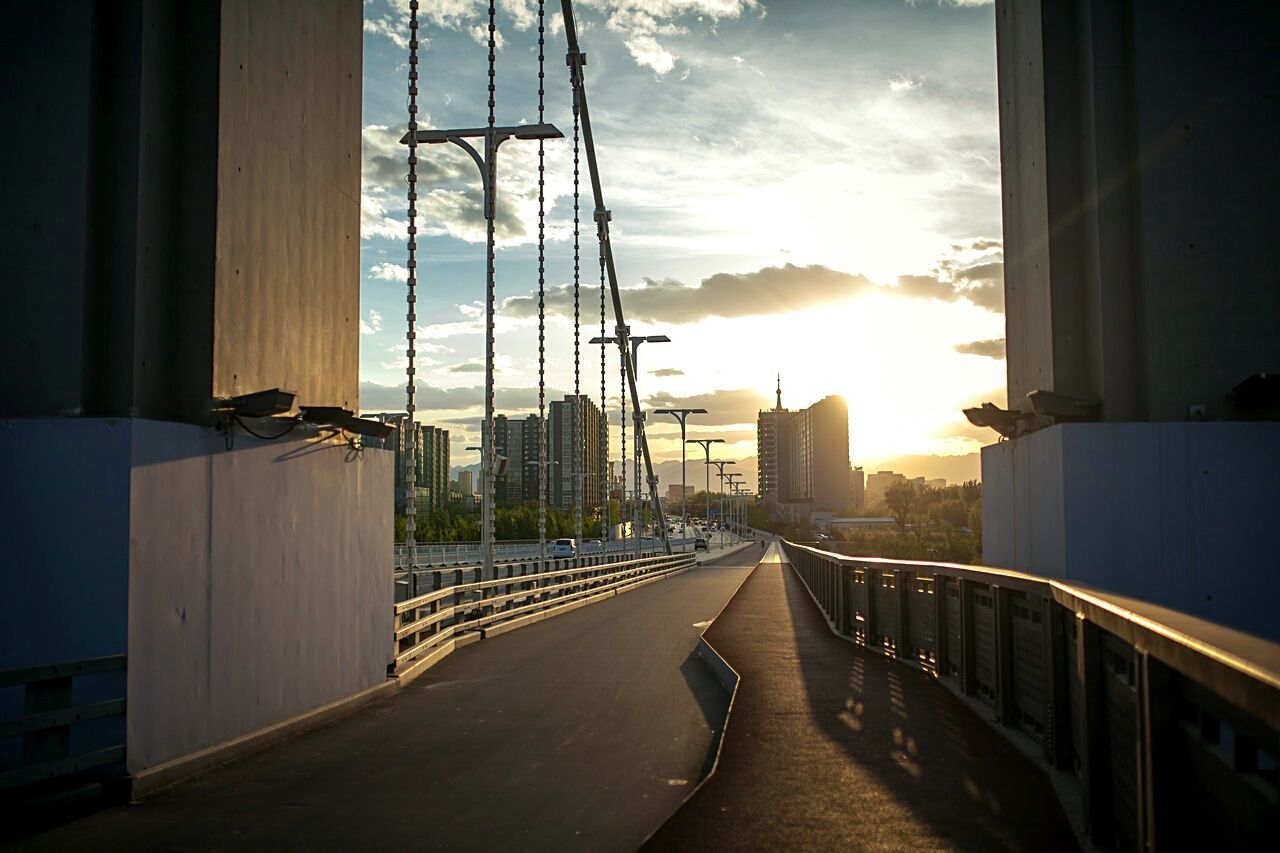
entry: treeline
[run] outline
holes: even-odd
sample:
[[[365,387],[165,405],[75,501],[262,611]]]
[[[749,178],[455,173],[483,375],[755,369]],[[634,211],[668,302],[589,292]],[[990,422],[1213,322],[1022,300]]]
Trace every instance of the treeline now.
[[[421,512],[416,516],[415,539],[420,542],[467,542],[480,540],[480,515],[477,510],[450,507],[437,509],[429,513]],[[536,501],[516,507],[496,507],[495,532],[497,540],[538,539],[538,507]],[[548,539],[575,536],[575,520],[573,511],[548,507],[546,533]],[[584,517],[584,538],[601,538],[601,523],[598,518]],[[397,513],[395,520],[395,542],[405,542],[406,520],[402,513]],[[616,503],[612,512],[616,519]]]
[[[919,488],[906,484],[896,484],[889,489],[884,502],[858,514],[865,517],[893,517],[896,528],[855,530],[846,528],[820,529],[820,525],[790,522],[771,517],[763,505],[752,507],[748,515],[752,526],[772,531],[795,542],[813,542],[822,532],[831,538],[823,545],[828,549],[851,555],[946,562],[980,563],[982,558],[982,525],[981,484],[975,480],[960,485],[937,488]]]

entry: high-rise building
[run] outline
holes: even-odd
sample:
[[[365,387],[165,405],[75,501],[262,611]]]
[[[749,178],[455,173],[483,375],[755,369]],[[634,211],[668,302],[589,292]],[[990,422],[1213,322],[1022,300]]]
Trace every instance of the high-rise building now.
[[[778,437],[782,423],[789,419],[792,413],[782,407],[780,380],[780,373],[777,378],[775,409],[758,412],[757,428],[758,493],[762,499],[771,498],[775,500],[781,500],[780,477],[780,466]]]
[[[429,425],[417,424],[417,451],[415,455],[415,508],[420,512],[429,512],[448,505],[449,465],[450,456],[449,432]],[[396,426],[396,430],[383,440],[365,439],[368,446],[378,445],[395,451],[395,505],[398,511],[405,507],[409,433],[406,427],[408,423],[407,413],[373,413],[365,416]]]
[[[831,395],[805,409],[793,411],[782,408],[780,378],[775,409],[758,413],[758,466],[761,497],[785,504],[807,504],[813,510],[824,512],[842,512],[848,507],[850,496],[848,424],[847,404],[840,396]]]
[[[863,510],[866,506],[866,479],[864,470],[860,467],[854,467],[850,473],[850,506],[855,510]]]
[[[591,514],[600,504],[600,464],[607,451],[607,444],[602,454],[601,445],[602,434],[600,411],[597,404],[585,395],[577,397],[568,394],[563,400],[550,402],[548,423],[548,459],[555,464],[549,466],[550,487],[549,502],[551,506],[570,510],[574,504],[574,492],[573,475],[577,464],[584,476],[582,503],[585,514]],[[580,452],[576,462],[573,453],[575,420]]]
[[[519,505],[523,500],[524,476],[524,433],[525,423],[523,419],[512,419],[499,413],[494,420],[494,443],[496,456],[507,457],[505,472],[495,477],[494,497],[496,505],[503,506]]]
[[[458,491],[464,496],[469,496],[474,494],[474,479],[473,472],[469,470],[460,470],[458,477]]]

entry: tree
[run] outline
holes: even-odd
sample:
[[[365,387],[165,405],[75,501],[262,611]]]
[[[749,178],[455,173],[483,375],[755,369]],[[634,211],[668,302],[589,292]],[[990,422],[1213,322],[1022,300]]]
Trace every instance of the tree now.
[[[895,482],[886,491],[885,499],[887,507],[895,519],[900,532],[903,531],[916,501],[916,490],[910,483]]]

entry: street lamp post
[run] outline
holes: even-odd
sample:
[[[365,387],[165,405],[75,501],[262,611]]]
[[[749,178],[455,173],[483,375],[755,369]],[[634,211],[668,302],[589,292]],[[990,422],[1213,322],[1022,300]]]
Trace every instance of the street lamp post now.
[[[721,547],[723,550],[724,544],[724,480],[725,476],[724,467],[727,465],[735,465],[737,462],[730,460],[710,460],[709,464],[718,466],[718,475],[721,481],[720,496],[719,527]]]
[[[674,409],[656,409],[653,414],[671,414],[679,423],[681,432],[682,466],[681,491],[682,529],[682,543],[688,539],[686,484],[686,419],[691,414],[700,414],[707,413],[707,409],[697,408],[678,408]]]
[[[724,443],[724,439],[716,438],[711,439],[687,439],[684,444],[699,444],[704,450],[704,460],[706,479],[705,491],[706,499],[706,509],[705,514],[709,521],[710,497],[709,493],[710,449],[711,444],[716,443]]]
[[[731,514],[735,515],[736,522],[736,509],[733,500],[733,494],[739,487],[735,479],[746,476],[744,474],[736,472],[731,472],[726,475],[726,479],[731,490],[729,507]],[[722,529],[723,531],[723,522]]]
[[[640,493],[641,495],[640,470],[641,442],[643,433],[644,413],[637,405],[633,410],[634,466],[633,512],[633,532],[635,536],[635,558],[640,558],[642,550]],[[629,327],[623,325],[613,337],[595,337],[588,342],[592,345],[612,344],[624,347],[630,344],[632,379],[638,379],[638,351],[640,344],[670,342],[670,338],[665,335],[631,336]],[[656,483],[650,483],[651,490]],[[666,538],[665,529],[661,534]],[[625,459],[623,463],[625,473]],[[625,495],[625,481],[623,491]]]
[[[482,432],[483,455],[482,470],[482,576],[491,579],[494,573],[495,470],[497,463],[493,437],[494,405],[495,291],[495,245],[497,152],[502,143],[513,138],[519,140],[543,140],[563,137],[563,133],[553,125],[545,123],[516,126],[493,126],[491,106],[490,125],[486,127],[445,130],[418,130],[409,132],[400,140],[401,144],[413,145],[452,143],[466,151],[477,165],[481,174],[487,235],[486,252],[486,323],[484,428]],[[485,153],[483,158],[468,140],[483,137]],[[416,185],[410,185],[410,194],[417,194]],[[411,226],[411,238],[415,229]]]

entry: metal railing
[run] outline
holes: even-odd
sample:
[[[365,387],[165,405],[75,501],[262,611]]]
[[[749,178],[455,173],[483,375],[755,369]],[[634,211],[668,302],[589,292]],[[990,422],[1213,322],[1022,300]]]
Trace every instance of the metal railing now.
[[[421,567],[458,565],[480,562],[482,552],[479,541],[420,543],[416,545],[417,564]],[[516,561],[537,559],[539,547],[537,540],[503,540],[495,543],[495,557],[497,561]],[[632,553],[636,547],[634,539],[612,540],[591,551],[579,544],[580,553],[584,555],[603,553]],[[394,567],[400,570],[407,568],[407,551],[403,545],[396,545],[394,549]],[[645,551],[661,549],[661,539],[646,536],[644,543]],[[692,538],[685,540],[671,538],[673,548],[692,544]],[[549,554],[552,540],[548,540],[547,547]]]
[[[117,768],[122,776],[125,751],[123,719],[126,707],[123,675],[127,659],[124,654],[54,664],[0,671],[0,690],[22,689],[22,712],[0,719],[0,742],[4,757],[0,767],[0,790],[14,789],[81,772]],[[83,694],[96,697],[89,701],[73,702],[73,697]],[[98,681],[85,690],[84,681]],[[90,727],[97,728],[96,732],[81,731]]]
[[[837,631],[868,649],[929,671],[957,692],[987,707],[996,721],[1033,739],[1047,764],[1075,779],[1082,813],[1075,816],[1099,847],[1144,850],[1162,846],[1192,849],[1250,849],[1264,839],[1280,837],[1280,789],[1277,785],[1277,759],[1280,755],[1280,646],[1177,612],[1068,583],[1000,569],[844,556],[784,541],[787,558]]]
[[[510,627],[517,619],[527,619],[571,603],[585,603],[598,595],[611,595],[633,585],[695,567],[696,561],[692,554],[664,555],[635,559],[603,554],[549,562],[547,571],[539,571],[539,560],[497,565],[498,578],[482,579],[479,567],[441,570],[436,579],[447,570],[458,573],[453,583],[394,605],[395,658],[388,668],[391,675],[403,675],[449,652],[458,638],[466,632],[477,636],[503,625]],[[466,574],[474,574],[476,580],[464,581]]]

